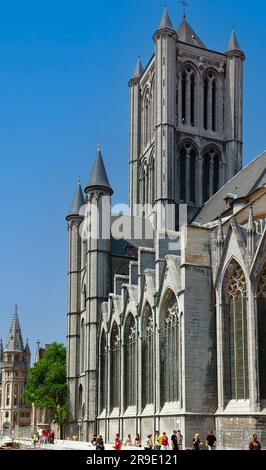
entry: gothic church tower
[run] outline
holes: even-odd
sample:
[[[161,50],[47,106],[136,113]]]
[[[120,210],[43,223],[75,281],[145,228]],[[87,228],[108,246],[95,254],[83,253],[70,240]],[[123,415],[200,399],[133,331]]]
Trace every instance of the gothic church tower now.
[[[185,16],[176,32],[165,7],[160,24],[154,35],[155,52],[144,71],[139,58],[132,78],[129,82],[130,95],[130,178],[129,198],[132,215],[136,213],[135,204],[150,205],[143,210],[146,216],[150,215],[151,207],[169,204],[187,204],[190,222],[205,202],[242,168],[242,116],[243,64],[245,57],[233,31],[224,54],[207,48],[188,23]],[[165,222],[157,209],[157,229],[165,227]]]

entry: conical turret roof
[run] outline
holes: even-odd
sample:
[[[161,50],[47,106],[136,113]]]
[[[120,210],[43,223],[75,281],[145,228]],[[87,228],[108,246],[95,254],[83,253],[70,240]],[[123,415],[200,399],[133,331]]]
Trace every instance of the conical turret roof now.
[[[79,216],[81,207],[83,206],[85,202],[81,186],[80,181],[79,179],[78,181],[77,188],[73,198],[71,206],[67,218],[70,217]]]
[[[86,186],[85,190],[86,192],[90,192],[89,191],[97,188],[101,188],[107,190],[108,190],[108,192],[112,194],[113,192],[111,187],[109,183],[107,175],[102,156],[101,151],[99,145],[97,155],[94,164],[87,188]]]
[[[173,26],[169,15],[167,7],[165,7],[163,13],[158,29],[157,29],[158,31],[164,29],[172,29],[173,31]]]
[[[237,51],[238,51],[242,52],[235,32],[234,29],[231,34],[230,38],[227,45],[226,52]]]

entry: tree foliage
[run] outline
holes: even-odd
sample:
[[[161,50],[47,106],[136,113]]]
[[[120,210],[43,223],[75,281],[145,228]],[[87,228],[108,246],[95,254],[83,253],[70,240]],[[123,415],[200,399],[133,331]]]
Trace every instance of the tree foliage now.
[[[50,409],[52,421],[53,421],[61,427],[64,425],[67,420],[68,411],[66,403],[67,395],[66,370],[66,349],[64,345],[56,343],[54,343],[45,350],[43,355],[29,371],[29,379],[25,391],[25,397],[27,401],[33,404],[38,408],[42,409],[46,408]]]

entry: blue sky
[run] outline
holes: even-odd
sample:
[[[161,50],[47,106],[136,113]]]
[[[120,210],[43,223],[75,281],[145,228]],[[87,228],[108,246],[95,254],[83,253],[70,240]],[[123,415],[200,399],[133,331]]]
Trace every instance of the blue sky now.
[[[146,64],[153,52],[152,36],[161,16],[164,4],[163,0],[106,1],[94,2],[87,0],[11,0],[1,2],[0,19],[0,204],[1,213],[0,250],[0,337],[6,339],[15,303],[19,305],[19,312],[24,338],[28,337],[33,349],[35,340],[40,339],[42,343],[66,340],[66,305],[67,235],[65,219],[79,175],[84,186],[88,178],[98,145],[100,141],[111,184],[115,192],[113,202],[127,202],[129,105],[127,82],[131,76],[138,54]],[[235,0],[191,0],[187,16],[189,22],[209,48],[224,51],[231,29],[235,27],[240,44],[246,53],[245,74],[244,157],[246,163],[266,148],[264,108],[266,95],[264,80],[266,73],[265,19],[266,5],[262,0],[251,3]],[[177,0],[168,0],[168,8],[174,25],[178,26],[182,16],[182,9]]]

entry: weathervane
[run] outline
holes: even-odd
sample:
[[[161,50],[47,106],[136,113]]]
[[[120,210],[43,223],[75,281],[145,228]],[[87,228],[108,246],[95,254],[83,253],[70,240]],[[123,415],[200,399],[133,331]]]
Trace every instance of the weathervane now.
[[[191,5],[185,0],[179,0],[179,3],[182,5],[183,9],[183,16],[185,19],[186,15],[186,7],[188,7]]]

